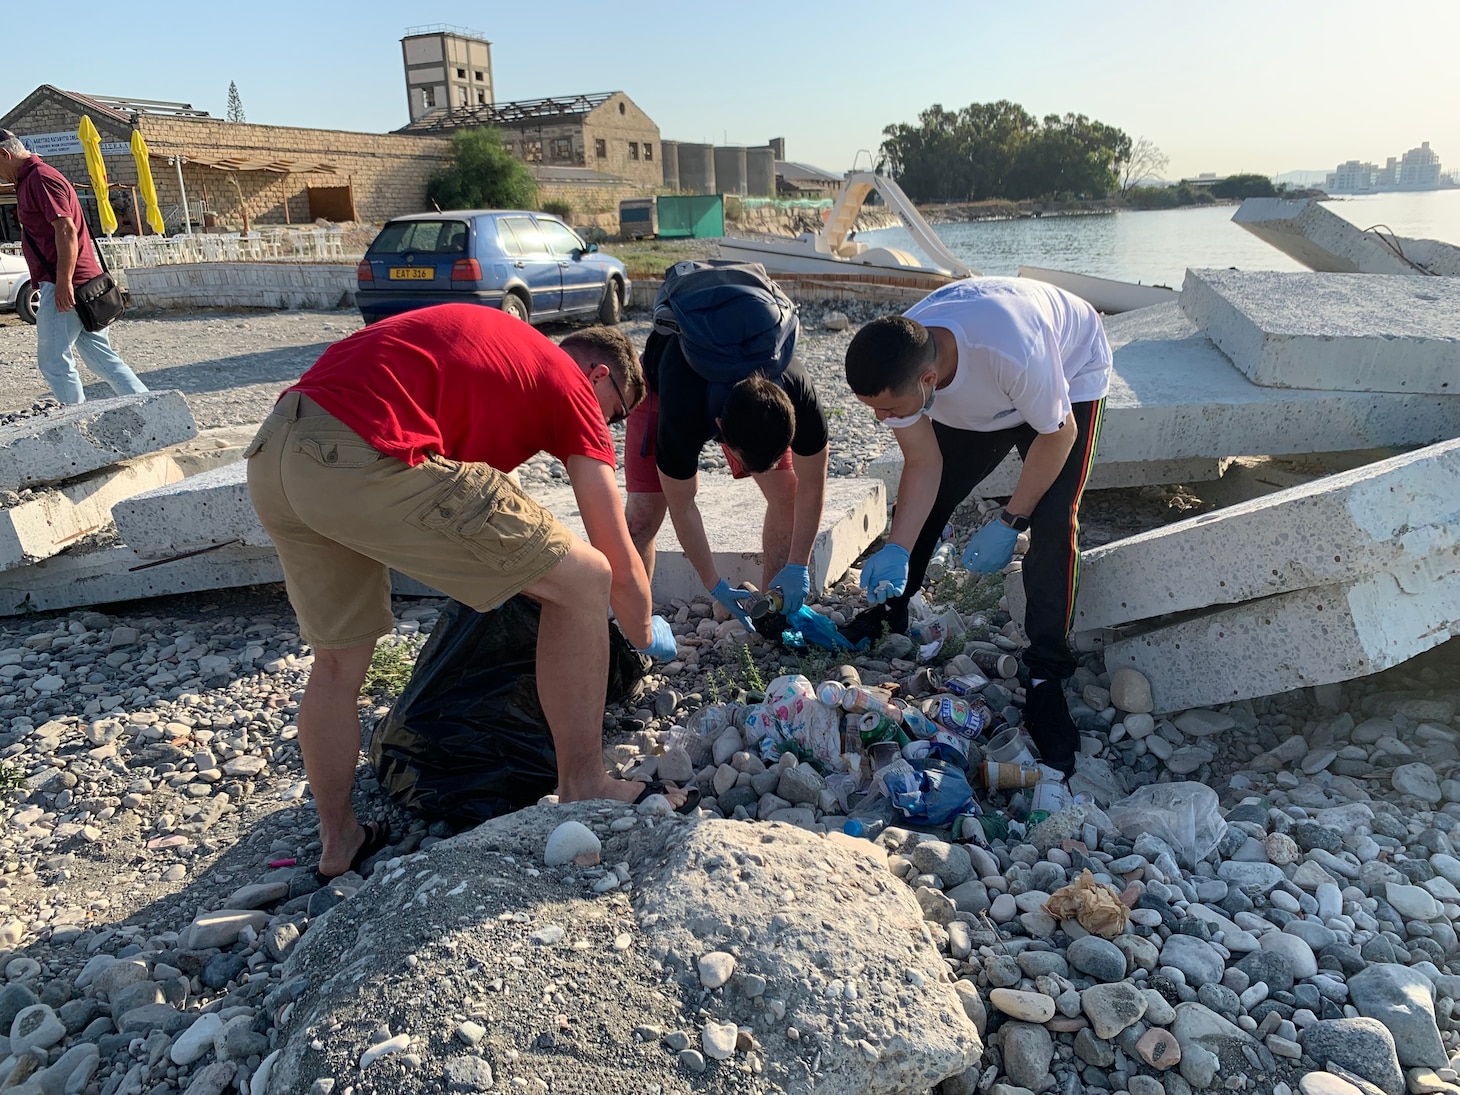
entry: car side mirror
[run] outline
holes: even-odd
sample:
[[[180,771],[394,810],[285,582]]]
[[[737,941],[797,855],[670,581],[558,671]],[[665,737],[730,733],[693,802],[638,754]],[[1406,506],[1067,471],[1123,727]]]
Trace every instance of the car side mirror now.
[[[584,253],[597,253],[599,250],[597,243],[589,242],[584,249]]]

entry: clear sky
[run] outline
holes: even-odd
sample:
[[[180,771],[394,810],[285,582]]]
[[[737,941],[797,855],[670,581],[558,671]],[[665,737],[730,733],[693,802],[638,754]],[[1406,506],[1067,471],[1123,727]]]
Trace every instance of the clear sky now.
[[[757,144],[784,135],[790,158],[841,171],[860,149],[876,150],[884,125],[908,121],[935,101],[949,108],[1007,97],[1037,114],[1079,112],[1153,140],[1171,157],[1167,175],[1328,169],[1348,158],[1378,161],[1429,140],[1447,167],[1460,166],[1460,83],[1453,74],[1460,37],[1460,0],[1332,0],[1320,5],[1283,0],[1129,1],[1115,6],[1062,0],[787,3],[747,0],[734,4],[566,0],[526,4],[251,1],[243,4],[155,3],[92,12],[78,28],[55,25],[63,5],[6,4],[6,58],[0,69],[0,112],[44,82],[80,92],[182,101],[222,116],[229,80],[236,80],[250,122],[374,131],[392,130],[408,121],[399,40],[408,24],[449,23],[475,28],[491,39],[498,100],[622,89],[647,111],[667,139]]]

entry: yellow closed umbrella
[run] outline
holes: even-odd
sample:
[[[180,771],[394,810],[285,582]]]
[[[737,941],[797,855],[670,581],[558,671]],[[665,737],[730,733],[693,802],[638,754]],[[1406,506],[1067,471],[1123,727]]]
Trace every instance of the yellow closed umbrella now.
[[[118,221],[109,200],[107,175],[100,148],[100,136],[89,116],[83,114],[77,135],[82,145],[98,208],[99,216],[104,233],[109,236],[115,233]]]
[[[146,223],[159,235],[164,233],[164,223],[160,212],[158,199],[150,166],[148,147],[139,130],[133,130],[130,147],[135,162],[139,186],[146,205]]]

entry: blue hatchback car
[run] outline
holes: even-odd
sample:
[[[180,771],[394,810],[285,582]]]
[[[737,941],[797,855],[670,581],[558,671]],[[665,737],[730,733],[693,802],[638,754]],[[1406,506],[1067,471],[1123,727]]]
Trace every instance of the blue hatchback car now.
[[[357,304],[366,323],[406,311],[443,303],[471,301],[498,308],[527,322],[557,318],[588,317],[606,324],[618,323],[631,286],[623,263],[585,242],[558,218],[536,212],[470,210],[414,215],[391,220],[382,229],[357,267]]]

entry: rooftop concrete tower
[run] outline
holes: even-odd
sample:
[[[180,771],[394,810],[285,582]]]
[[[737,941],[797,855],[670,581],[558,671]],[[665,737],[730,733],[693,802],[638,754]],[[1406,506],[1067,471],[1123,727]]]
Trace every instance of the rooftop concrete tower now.
[[[491,67],[490,42],[478,32],[459,27],[438,24],[409,28],[401,41],[410,120],[414,121],[439,109],[449,110],[464,107],[491,106],[495,103]]]

